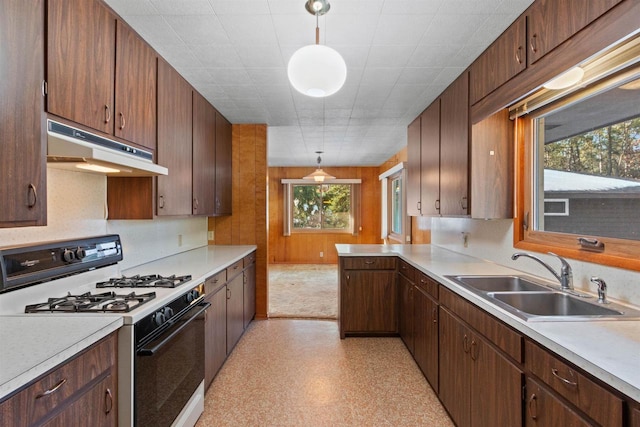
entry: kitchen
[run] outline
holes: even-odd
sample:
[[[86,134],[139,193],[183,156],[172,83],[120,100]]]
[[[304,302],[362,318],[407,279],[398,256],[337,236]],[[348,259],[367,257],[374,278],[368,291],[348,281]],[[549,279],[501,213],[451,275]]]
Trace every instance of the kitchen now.
[[[267,231],[259,228],[257,224],[266,224],[266,217],[260,217],[265,211],[266,189],[257,187],[256,192],[248,193],[239,189],[233,192],[234,206],[256,206],[255,217],[249,212],[234,210],[231,217],[157,217],[152,220],[106,220],[108,207],[109,218],[114,218],[117,213],[113,204],[104,202],[109,198],[108,182],[104,177],[87,174],[67,173],[50,166],[46,168],[47,227],[8,228],[1,230],[2,246],[10,246],[28,243],[116,233],[121,236],[124,256],[118,266],[123,271],[163,257],[202,247],[211,242],[226,244],[257,245],[258,250],[256,300],[258,317],[266,315],[266,297]],[[507,219],[488,221],[478,221],[467,218],[435,218],[415,217],[415,223],[430,223],[427,227],[433,245],[493,261],[515,268],[510,258],[514,251],[513,240],[514,221]],[[587,262],[572,261],[575,282],[587,287],[591,276],[597,275],[606,279],[610,286],[610,297],[637,304],[639,291],[633,282],[639,277],[630,269],[620,269]],[[264,126],[237,126],[237,132],[244,130],[253,139],[246,148],[250,155],[256,156],[255,177],[239,176],[242,186],[252,185],[256,188],[257,177],[267,176],[266,153],[266,131]],[[544,270],[532,263],[519,262],[517,268],[539,276]],[[469,238],[467,247],[461,237],[461,232],[468,233]],[[247,221],[256,227],[256,233],[246,229]],[[35,104],[42,106],[40,111],[44,111],[41,96]],[[634,9],[627,0],[620,5]],[[242,169],[234,163],[234,174]],[[260,141],[264,146],[253,145]],[[188,270],[183,274],[194,274]],[[202,230],[214,233],[209,235]],[[1,301],[4,307],[4,294]]]

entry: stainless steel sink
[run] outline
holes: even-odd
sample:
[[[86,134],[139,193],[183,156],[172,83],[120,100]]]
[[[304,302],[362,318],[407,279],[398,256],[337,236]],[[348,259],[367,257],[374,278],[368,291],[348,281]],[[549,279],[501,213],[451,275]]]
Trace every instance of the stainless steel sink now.
[[[541,284],[535,283],[521,276],[446,276],[449,278],[465,286],[470,287],[482,292],[548,292],[553,290]]]
[[[596,320],[640,320],[640,311],[618,304],[598,304],[596,299],[588,295],[577,293],[571,294],[537,282],[526,277],[513,275],[497,275],[487,276],[457,275],[446,277],[492,303],[529,322],[542,321],[573,321]]]

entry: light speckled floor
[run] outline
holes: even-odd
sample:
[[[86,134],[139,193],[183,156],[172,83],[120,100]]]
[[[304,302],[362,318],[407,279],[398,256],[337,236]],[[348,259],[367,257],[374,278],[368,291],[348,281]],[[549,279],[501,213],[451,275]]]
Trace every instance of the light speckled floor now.
[[[269,317],[332,319],[337,319],[338,267],[334,264],[270,264],[269,269]]]
[[[206,394],[205,410],[196,427],[218,426],[454,426],[402,342],[399,338],[353,338],[340,340],[336,321],[316,320],[271,319],[253,322],[219,373]]]

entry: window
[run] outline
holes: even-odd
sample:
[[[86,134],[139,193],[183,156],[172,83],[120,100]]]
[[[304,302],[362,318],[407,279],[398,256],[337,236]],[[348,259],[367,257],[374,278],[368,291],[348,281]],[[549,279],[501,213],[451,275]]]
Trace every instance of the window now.
[[[518,211],[515,226],[514,243],[516,247],[544,252],[549,251],[577,259],[636,270],[640,269],[640,129],[640,54],[626,55],[630,63],[617,67],[571,91],[535,109],[535,100],[528,105],[529,111],[518,118],[516,126],[520,127],[517,162],[522,166],[517,187]]]
[[[404,183],[406,180],[406,171],[404,168],[404,162],[399,164],[382,173],[379,177],[381,184],[381,238],[385,240],[393,240],[400,243],[408,243],[410,236],[410,223],[405,215],[406,197],[406,191]]]
[[[360,230],[360,220],[359,216],[360,206],[360,179],[334,179],[329,182],[315,183],[301,179],[282,179],[284,194],[283,219],[283,236],[289,236],[293,233],[350,233],[355,236]]]
[[[351,211],[351,184],[294,184],[292,190],[292,231],[306,230],[345,231],[351,232],[352,228]]]

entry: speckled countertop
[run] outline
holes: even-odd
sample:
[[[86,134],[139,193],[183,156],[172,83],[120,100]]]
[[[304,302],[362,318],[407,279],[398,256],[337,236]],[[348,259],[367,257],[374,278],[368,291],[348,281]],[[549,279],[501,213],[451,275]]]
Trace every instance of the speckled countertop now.
[[[151,312],[158,306],[170,301],[192,288],[186,285],[172,289],[156,289],[157,296],[153,304],[146,304],[139,309],[127,314],[127,318],[120,314],[25,314],[17,312],[13,314],[4,311],[0,319],[0,400],[121,327],[125,321],[133,322]],[[141,274],[192,274],[192,284],[202,283],[207,277],[218,272],[246,256],[256,249],[252,244],[242,246],[207,246],[167,257],[119,272],[126,275]],[[100,269],[92,272],[72,276],[47,283],[49,294],[64,293],[68,290],[75,289],[88,279],[92,285],[97,280],[106,280],[114,271],[106,270],[101,274],[106,276],[101,279],[95,275],[100,275]],[[23,309],[24,305],[41,301],[43,296],[36,288],[43,284],[0,295],[3,303]]]
[[[339,256],[398,256],[445,286],[527,336],[538,342],[628,396],[640,402],[640,321],[569,321],[547,322],[526,322],[446,278],[445,275],[470,275],[521,274],[521,272],[507,267],[430,245],[359,245],[337,244],[336,248]],[[539,279],[549,284],[549,280]]]

